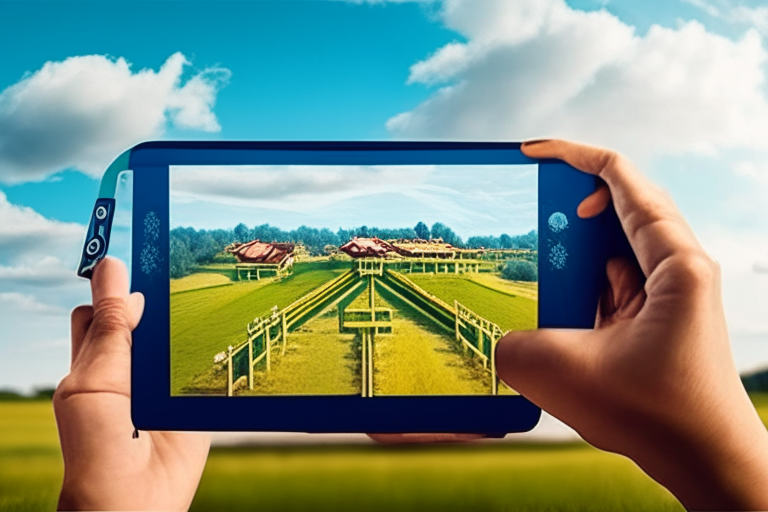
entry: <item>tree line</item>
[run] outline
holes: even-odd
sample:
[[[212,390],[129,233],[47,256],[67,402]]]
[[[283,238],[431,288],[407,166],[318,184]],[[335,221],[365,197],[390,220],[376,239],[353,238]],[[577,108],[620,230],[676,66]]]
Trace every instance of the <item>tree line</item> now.
[[[377,237],[383,239],[424,239],[439,238],[457,248],[477,249],[481,248],[494,249],[537,249],[538,239],[537,231],[533,230],[526,234],[513,236],[503,234],[499,237],[489,236],[472,236],[465,242],[450,228],[442,223],[438,222],[429,227],[422,221],[412,228],[382,228],[363,226],[348,229],[340,228],[335,232],[327,228],[318,229],[304,226],[288,231],[266,224],[250,228],[242,223],[231,229],[197,230],[191,227],[178,227],[170,231],[170,274],[173,279],[192,273],[197,265],[218,262],[234,262],[234,257],[221,254],[225,247],[235,242],[245,243],[256,239],[267,242],[290,242],[296,244],[303,244],[313,256],[324,255],[327,247],[339,247],[355,237]]]

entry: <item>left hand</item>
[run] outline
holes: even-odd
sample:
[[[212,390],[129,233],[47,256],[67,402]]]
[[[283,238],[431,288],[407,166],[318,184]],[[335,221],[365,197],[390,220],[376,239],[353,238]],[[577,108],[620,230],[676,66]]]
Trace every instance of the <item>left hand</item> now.
[[[134,428],[131,418],[131,354],[132,332],[141,320],[145,299],[140,293],[128,294],[128,275],[124,263],[112,258],[105,258],[95,269],[91,283],[93,306],[79,306],[72,313],[72,357],[70,373],[59,383],[53,402],[64,459],[65,473],[58,506],[59,510],[187,510],[195,494],[206,460],[210,444],[209,436],[204,434],[163,432],[142,432],[138,438],[133,438]]]

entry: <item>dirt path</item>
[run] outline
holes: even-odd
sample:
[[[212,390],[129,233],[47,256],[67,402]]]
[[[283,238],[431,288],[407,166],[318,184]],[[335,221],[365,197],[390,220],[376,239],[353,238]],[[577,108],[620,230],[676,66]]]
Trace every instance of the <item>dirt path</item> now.
[[[398,310],[395,316],[392,335],[381,335],[375,338],[374,349],[374,395],[426,395],[445,394],[450,395],[489,394],[491,387],[490,375],[484,372],[481,365],[463,355],[448,338],[427,321],[419,321],[402,310]]]
[[[343,395],[358,394],[360,390],[360,365],[359,356],[355,353],[354,334],[339,334],[338,329],[338,321],[335,312],[331,312],[314,319],[289,335],[285,356],[279,356],[281,347],[277,344],[270,372],[266,373],[263,362],[258,365],[254,377],[254,390],[245,393],[262,395],[267,394],[336,394]]]

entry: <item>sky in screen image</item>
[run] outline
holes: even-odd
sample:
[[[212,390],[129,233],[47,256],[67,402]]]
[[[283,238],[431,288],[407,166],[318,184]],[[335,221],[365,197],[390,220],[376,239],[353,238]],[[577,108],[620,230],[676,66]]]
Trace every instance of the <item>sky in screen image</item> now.
[[[444,223],[465,240],[471,236],[494,236],[523,234],[537,228],[537,187],[538,171],[536,166],[452,166],[402,165],[396,166],[178,166],[171,168],[171,227],[193,227],[197,229],[232,228],[241,222],[250,227],[267,223],[287,231],[302,226],[336,229],[363,226],[389,228],[413,227],[420,220],[430,226],[436,222]]]

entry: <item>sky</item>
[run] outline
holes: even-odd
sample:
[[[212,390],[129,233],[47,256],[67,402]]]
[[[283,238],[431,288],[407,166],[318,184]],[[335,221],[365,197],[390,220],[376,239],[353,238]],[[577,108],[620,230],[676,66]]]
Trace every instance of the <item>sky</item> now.
[[[558,136],[610,147],[628,155],[651,179],[670,192],[708,252],[721,264],[725,306],[735,358],[741,371],[768,366],[768,33],[768,6],[757,0],[623,0],[245,1],[128,1],[92,2],[5,0],[0,3],[0,385],[23,389],[56,383],[68,370],[68,311],[89,299],[88,283],[73,276],[101,174],[115,156],[140,141],[153,139],[338,140],[515,140]]]
[[[390,229],[412,228],[421,221],[430,226],[438,222],[445,224],[465,241],[473,236],[522,235],[538,228],[538,167],[534,165],[434,165],[344,166],[172,166],[170,170],[170,227],[193,227],[197,229],[232,229],[241,222],[249,226],[268,224],[287,231],[303,226],[334,231],[362,226]]]

